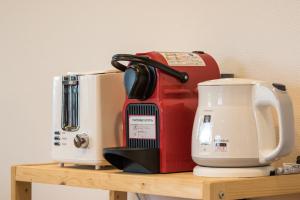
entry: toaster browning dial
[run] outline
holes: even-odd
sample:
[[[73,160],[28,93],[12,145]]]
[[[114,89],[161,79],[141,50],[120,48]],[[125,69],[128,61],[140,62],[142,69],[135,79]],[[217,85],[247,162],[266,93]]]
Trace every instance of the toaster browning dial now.
[[[77,134],[74,139],[73,142],[74,140],[74,145],[78,148],[87,148],[89,143],[88,135],[86,134]]]

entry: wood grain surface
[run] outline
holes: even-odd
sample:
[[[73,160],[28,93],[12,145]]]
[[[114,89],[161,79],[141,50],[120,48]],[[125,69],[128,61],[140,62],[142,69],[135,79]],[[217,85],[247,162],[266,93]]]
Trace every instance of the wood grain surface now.
[[[17,191],[22,193],[27,192],[25,200],[29,200],[31,194],[29,186],[30,182],[40,183],[71,186],[110,190],[110,199],[126,200],[126,192],[149,194],[166,196],[179,197],[191,199],[218,200],[237,199],[271,196],[300,193],[300,175],[293,175],[266,177],[250,178],[212,178],[196,177],[190,172],[182,173],[160,174],[143,174],[125,173],[115,169],[97,170],[85,168],[79,168],[69,165],[62,168],[55,164],[46,164],[41,165],[20,165],[12,168],[13,197]],[[21,200],[16,197],[14,200]]]

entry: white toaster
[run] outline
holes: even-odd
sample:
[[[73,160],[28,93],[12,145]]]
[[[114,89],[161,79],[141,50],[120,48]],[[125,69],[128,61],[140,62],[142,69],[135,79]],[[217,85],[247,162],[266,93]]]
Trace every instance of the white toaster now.
[[[69,73],[66,75],[53,77],[53,107],[52,124],[53,128],[52,133],[52,159],[58,162],[63,166],[64,163],[72,163],[82,165],[94,165],[96,169],[108,164],[102,156],[102,149],[106,147],[120,146],[122,139],[122,109],[125,98],[125,92],[123,86],[123,74],[117,71],[103,71],[105,72],[78,74],[80,73]]]

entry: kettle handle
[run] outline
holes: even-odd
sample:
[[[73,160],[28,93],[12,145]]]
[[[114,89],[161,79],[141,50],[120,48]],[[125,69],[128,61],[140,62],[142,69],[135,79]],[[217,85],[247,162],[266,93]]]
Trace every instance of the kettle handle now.
[[[293,108],[291,100],[288,94],[284,85],[276,83],[270,84],[260,82],[255,85],[254,106],[259,109],[265,107],[270,106],[274,107],[278,116],[279,128],[279,139],[277,147],[264,155],[260,159],[261,164],[268,164],[274,160],[279,158],[288,154],[293,150],[294,146],[295,133],[294,126],[294,119]],[[265,134],[263,133],[257,133],[260,134]]]

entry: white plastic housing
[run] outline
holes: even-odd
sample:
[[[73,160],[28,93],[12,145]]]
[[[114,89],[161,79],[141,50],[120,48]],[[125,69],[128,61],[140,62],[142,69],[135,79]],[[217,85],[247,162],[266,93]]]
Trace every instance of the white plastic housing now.
[[[218,79],[197,84],[199,97],[198,106],[194,122],[192,141],[192,158],[198,164],[203,166],[218,167],[244,167],[263,166],[269,164],[276,159],[288,154],[294,148],[294,124],[292,104],[286,91],[279,90],[270,84],[258,81],[243,79]],[[270,108],[271,106],[275,108],[279,121],[279,143],[276,145],[276,132],[274,124],[274,120]]]
[[[52,156],[53,160],[63,163],[71,163],[93,165],[101,165],[106,162],[102,155],[103,148],[108,147],[120,146],[122,139],[122,117],[121,113],[123,104],[125,99],[125,92],[123,88],[123,74],[119,72],[111,72],[107,72],[88,74],[82,74],[78,76],[79,82],[79,129],[76,131],[66,131],[62,129],[61,117],[62,113],[62,76],[56,76],[53,80],[53,104],[52,127],[53,127],[51,136],[52,140]],[[88,144],[87,148],[77,148],[74,144],[74,139],[77,134],[86,134],[88,137]],[[53,138],[58,136],[55,132],[59,132],[60,142],[59,147],[53,144],[58,141]]]

